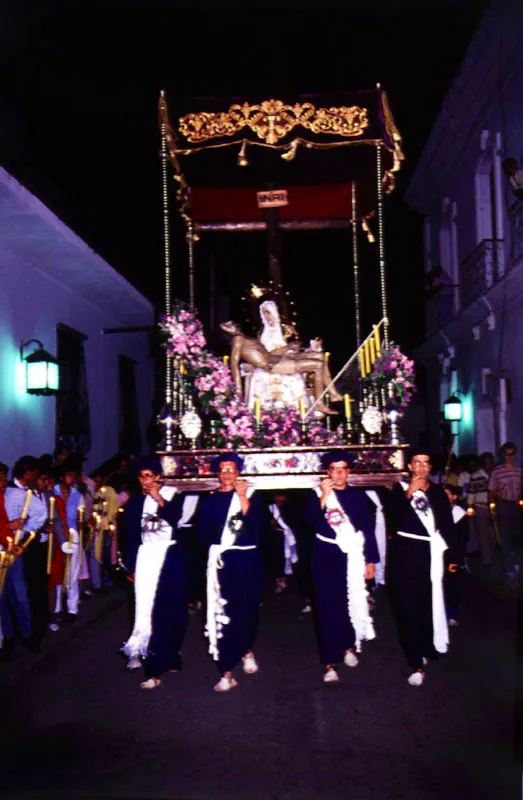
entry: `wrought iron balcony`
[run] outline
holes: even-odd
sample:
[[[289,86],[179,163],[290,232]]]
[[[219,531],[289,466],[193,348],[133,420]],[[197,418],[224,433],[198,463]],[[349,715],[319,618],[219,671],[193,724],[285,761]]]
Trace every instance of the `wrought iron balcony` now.
[[[511,239],[511,266],[523,256],[523,197],[521,197],[510,207],[509,212]]]
[[[460,292],[461,308],[465,309],[482,295],[502,277],[504,268],[504,240],[485,239],[479,243],[475,249],[461,263],[459,268],[460,282]]]

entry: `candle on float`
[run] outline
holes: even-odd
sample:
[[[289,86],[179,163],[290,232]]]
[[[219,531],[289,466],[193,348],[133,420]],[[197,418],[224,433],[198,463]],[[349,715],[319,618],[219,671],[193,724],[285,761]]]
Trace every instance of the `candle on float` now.
[[[56,498],[52,495],[49,499],[49,520],[52,521],[54,520],[55,510],[55,506]]]
[[[369,342],[367,339],[364,343],[364,357],[366,374],[369,374],[371,370],[370,361]]]
[[[306,412],[305,399],[304,397],[300,397],[299,401],[299,405],[300,415],[302,422],[304,421]]]
[[[380,330],[379,326],[373,325],[373,335],[376,353],[377,358],[380,354],[381,349],[380,334]]]
[[[350,395],[348,394],[344,394],[344,405],[345,415],[347,419],[351,419],[351,402]]]
[[[475,515],[475,510],[473,507],[469,506],[468,508],[467,506],[466,512],[467,516],[471,517]]]
[[[261,402],[258,398],[255,401],[255,416],[256,422],[260,422],[261,414]]]
[[[325,352],[324,356],[325,360],[325,364],[328,365],[330,356],[330,352]]]
[[[361,378],[364,378],[366,374],[365,369],[365,362],[364,357],[363,350],[362,346],[358,351],[358,358]]]
[[[370,361],[371,365],[373,365],[376,359],[375,345],[375,341],[373,337],[372,337],[367,341],[369,341]]]
[[[230,357],[228,356],[230,355],[224,355],[223,358],[223,363],[227,368],[228,366]]]

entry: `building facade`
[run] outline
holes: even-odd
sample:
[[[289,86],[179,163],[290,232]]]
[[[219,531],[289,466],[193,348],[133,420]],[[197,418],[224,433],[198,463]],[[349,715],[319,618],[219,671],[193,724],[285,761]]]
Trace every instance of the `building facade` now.
[[[523,196],[518,196],[508,179],[504,159],[513,158],[521,165],[523,156],[523,4],[517,0],[495,1],[488,7],[471,42],[462,65],[443,104],[407,190],[406,201],[424,215],[424,245],[426,337],[414,356],[425,368],[428,441],[435,452],[442,448],[443,403],[452,394],[457,394],[462,404],[462,421],[458,424],[455,450],[459,453],[494,451],[506,440],[514,440],[521,451],[523,444],[523,226]]]
[[[136,290],[34,196],[0,167],[0,460],[11,466],[18,457],[52,452],[58,441],[64,441],[85,455],[87,471],[124,448],[139,453],[147,450],[146,431],[153,414],[153,359],[150,331],[108,333],[106,329],[154,328],[155,314],[152,304]],[[27,393],[25,357],[38,347],[38,342],[59,360],[60,384],[57,396],[36,396]]]

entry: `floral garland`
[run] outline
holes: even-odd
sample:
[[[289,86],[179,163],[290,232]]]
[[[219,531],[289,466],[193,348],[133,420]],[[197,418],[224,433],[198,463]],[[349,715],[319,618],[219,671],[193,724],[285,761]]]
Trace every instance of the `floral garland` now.
[[[383,348],[374,362],[372,370],[366,381],[376,388],[386,387],[400,407],[408,406],[416,389],[415,382],[414,361],[407,358],[395,343],[391,342],[387,348]]]
[[[207,344],[202,325],[193,310],[179,301],[171,315],[164,316],[160,323],[160,328],[167,336],[166,348],[169,355],[177,361],[179,367],[183,367],[186,384],[196,389],[201,410],[215,420],[214,429],[217,447],[246,447],[287,446],[303,442],[301,419],[298,411],[291,407],[267,409],[263,411],[259,424],[240,395],[228,367],[216,356],[206,349]],[[311,445],[340,445],[339,437],[329,431],[314,418],[306,428],[306,442]]]

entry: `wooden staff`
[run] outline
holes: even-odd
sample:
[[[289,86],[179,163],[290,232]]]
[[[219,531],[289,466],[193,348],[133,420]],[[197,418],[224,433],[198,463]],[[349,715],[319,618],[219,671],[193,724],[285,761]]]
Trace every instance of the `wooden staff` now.
[[[51,574],[52,563],[53,547],[54,542],[53,525],[54,525],[51,521],[49,524],[50,528],[49,529],[48,539],[47,560],[47,575]]]
[[[78,528],[79,544],[78,542],[79,550],[79,558],[80,570],[82,569],[82,565],[85,555],[83,550],[84,518],[85,507],[82,503],[78,508],[78,518],[77,520]]]
[[[14,560],[14,556],[11,555],[12,544],[12,540],[9,536],[8,541],[8,545],[6,550],[0,552],[0,599],[2,595],[5,585],[8,570]]]
[[[49,521],[48,525],[49,529],[49,533],[47,555],[47,574],[50,575],[51,573],[53,551],[54,539],[54,519],[55,501],[55,497],[51,496],[49,499]]]
[[[2,596],[7,576],[8,571],[16,559],[18,557],[14,551],[15,546],[11,537],[7,537],[7,549],[1,552],[0,553],[0,597]],[[35,532],[31,531],[21,547],[21,551],[18,555],[22,555],[36,536]]]
[[[64,575],[64,580],[62,586],[62,591],[66,591],[68,579],[71,580],[71,560],[72,552],[66,552],[65,566]],[[72,540],[74,532],[74,528],[68,528],[68,539],[67,543],[70,549],[73,543]]]
[[[20,516],[22,523],[19,529],[15,533],[14,545],[18,545],[20,540],[24,524],[27,518],[29,505],[33,494],[33,490],[29,489],[26,492],[23,508]]]
[[[30,543],[35,539],[36,535],[35,531],[30,531],[28,536],[25,540],[21,546],[22,551],[25,552]]]
[[[95,514],[94,517],[96,526],[94,536],[94,552],[95,558],[98,563],[102,563],[103,537],[103,525],[104,517],[99,514]]]

